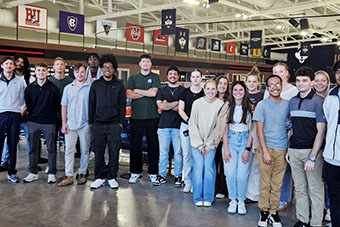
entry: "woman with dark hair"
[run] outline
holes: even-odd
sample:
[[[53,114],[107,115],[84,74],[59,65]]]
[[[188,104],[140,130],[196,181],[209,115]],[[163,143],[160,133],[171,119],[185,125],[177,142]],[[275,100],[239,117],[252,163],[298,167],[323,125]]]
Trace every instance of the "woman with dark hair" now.
[[[225,179],[223,165],[222,152],[222,148],[223,144],[221,138],[222,140],[222,137],[218,138],[221,140],[218,145],[216,151],[215,159],[216,169],[216,174],[215,191],[216,197],[217,199],[221,199],[226,197],[228,193],[226,185],[226,181]],[[227,76],[226,75],[222,75],[216,78],[217,88],[217,96],[221,101],[225,102],[225,104],[226,108],[227,108],[229,96],[230,96],[229,85],[229,81]],[[220,124],[221,123],[218,118],[218,124]],[[224,118],[227,115],[223,115]],[[220,112],[219,116],[221,114],[221,110]]]
[[[247,87],[243,81],[235,81],[232,85],[227,124],[223,138],[223,145],[224,173],[226,177],[229,199],[232,201],[229,203],[228,212],[231,213],[246,214],[245,202],[248,183],[248,178],[250,171],[250,161],[253,155],[251,151],[252,137],[250,134],[250,126],[251,122],[252,108],[247,91]]]

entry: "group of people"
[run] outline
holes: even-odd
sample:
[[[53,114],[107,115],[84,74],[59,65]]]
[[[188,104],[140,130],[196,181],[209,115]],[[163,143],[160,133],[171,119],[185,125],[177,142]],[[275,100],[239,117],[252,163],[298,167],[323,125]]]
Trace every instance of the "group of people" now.
[[[59,57],[54,60],[54,75],[48,77],[48,66],[44,63],[37,63],[35,69],[35,79],[20,73],[18,61],[10,57],[4,57],[1,63],[3,71],[0,76],[0,145],[1,151],[7,137],[8,157],[3,159],[8,171],[8,179],[17,184],[20,180],[16,173],[16,153],[20,125],[26,125],[25,133],[28,137],[29,173],[22,181],[29,183],[39,179],[40,137],[44,136],[48,153],[47,183],[56,183],[56,137],[60,128],[65,136],[65,176],[58,186],[74,185],[74,157],[77,142],[80,146],[81,156],[77,179],[77,184],[86,184],[88,175],[89,151],[93,150],[95,154],[94,180],[90,187],[95,190],[107,183],[110,188],[117,189],[119,185],[117,178],[119,154],[121,147],[121,132],[125,119],[126,99],[131,99],[130,138],[130,184],[137,183],[143,175],[142,142],[145,133],[148,153],[148,176],[154,187],[167,183],[167,169],[171,143],[174,156],[174,185],[186,193],[192,192],[195,206],[210,207],[216,198],[229,197],[228,213],[246,215],[246,199],[257,202],[260,209],[259,226],[282,226],[278,211],[285,209],[292,196],[293,187],[295,192],[297,221],[294,227],[322,226],[324,208],[328,209],[324,219],[332,222],[333,227],[340,227],[340,189],[339,185],[340,159],[340,134],[338,130],[340,122],[340,93],[340,61],[333,66],[337,84],[329,93],[330,79],[325,71],[315,71],[305,66],[295,72],[296,87],[288,82],[289,72],[286,64],[279,62],[273,66],[273,74],[266,79],[265,91],[261,90],[261,74],[255,66],[248,74],[245,81],[234,81],[229,90],[229,77],[220,76],[214,80],[208,80],[201,88],[202,74],[198,69],[190,73],[191,87],[185,88],[179,84],[180,73],[178,67],[172,66],[166,71],[167,85],[161,86],[159,74],[151,72],[152,60],[150,55],[144,54],[139,57],[140,72],[129,77],[126,87],[116,77],[118,65],[116,58],[109,53],[100,57],[92,52],[87,59],[88,67],[80,63],[73,65],[74,80],[65,75],[65,60]]]

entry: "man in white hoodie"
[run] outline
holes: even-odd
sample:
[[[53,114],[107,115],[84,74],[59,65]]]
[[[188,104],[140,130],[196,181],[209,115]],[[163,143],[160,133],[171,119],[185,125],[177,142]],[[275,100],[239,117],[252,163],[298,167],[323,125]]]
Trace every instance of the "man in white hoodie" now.
[[[340,60],[334,64],[333,70],[335,75],[337,86],[332,89],[329,93],[324,102],[323,106],[324,112],[327,122],[327,126],[326,143],[323,155],[325,162],[325,179],[328,186],[328,191],[330,199],[330,206],[332,226],[340,226]]]

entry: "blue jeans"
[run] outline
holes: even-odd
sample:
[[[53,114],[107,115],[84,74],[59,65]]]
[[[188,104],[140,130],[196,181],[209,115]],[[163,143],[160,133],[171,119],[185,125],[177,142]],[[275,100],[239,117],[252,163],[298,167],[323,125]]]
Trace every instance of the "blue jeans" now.
[[[188,125],[182,122],[180,128],[180,133],[181,145],[183,157],[183,166],[184,184],[192,185],[190,184],[192,184],[192,156],[191,151],[190,138],[188,134],[185,135],[184,132],[187,131],[188,131]]]
[[[252,152],[248,152],[250,153],[249,161],[246,164],[242,163],[242,155],[245,150],[247,143],[249,135],[249,131],[239,132],[228,130],[228,145],[231,156],[229,163],[224,162],[224,172],[226,179],[228,190],[228,195],[231,200],[237,199],[242,201],[246,199],[246,195],[248,187],[248,179],[250,171],[252,156]],[[222,158],[224,153],[224,147],[222,150]]]
[[[1,163],[7,163],[8,161],[9,154],[8,151],[7,136],[4,143],[3,153],[1,159]],[[23,130],[25,134],[26,142],[27,140],[27,151],[29,154],[29,147],[28,134],[28,130],[27,123],[21,123],[20,126],[20,130]]]
[[[166,177],[167,168],[168,164],[168,159],[169,153],[170,143],[172,140],[172,143],[174,151],[174,176],[177,177],[181,177],[182,175],[182,157],[180,135],[180,130],[176,128],[159,128],[157,132],[158,136],[159,144],[159,173],[162,177]]]
[[[193,191],[193,195],[194,203],[201,201],[211,202],[212,203],[214,199],[215,188],[216,168],[214,160],[216,149],[211,149],[205,158],[200,153],[199,149],[191,147],[192,155],[192,175]]]
[[[290,202],[292,197],[292,175],[291,168],[289,164],[287,164],[287,166],[283,179],[281,189],[280,202]]]

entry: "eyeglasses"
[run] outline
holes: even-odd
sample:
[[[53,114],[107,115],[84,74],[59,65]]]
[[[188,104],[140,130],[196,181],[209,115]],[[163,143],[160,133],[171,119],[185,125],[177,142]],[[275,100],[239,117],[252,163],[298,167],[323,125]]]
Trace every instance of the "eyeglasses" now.
[[[104,65],[102,68],[102,69],[107,70],[112,70],[113,68],[113,66],[108,66]]]
[[[275,84],[271,84],[267,85],[267,87],[271,87],[271,88],[275,87],[275,86],[279,88],[279,87],[283,86],[279,83]]]

